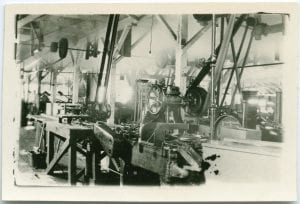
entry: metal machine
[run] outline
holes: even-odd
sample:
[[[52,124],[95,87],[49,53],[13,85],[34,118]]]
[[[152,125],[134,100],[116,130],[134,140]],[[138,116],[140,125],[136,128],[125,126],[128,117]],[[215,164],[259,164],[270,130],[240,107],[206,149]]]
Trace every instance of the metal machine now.
[[[94,125],[95,135],[98,139],[107,155],[116,161],[122,159],[125,163],[125,169],[127,169],[127,174],[131,174],[131,171],[137,167],[156,174],[159,176],[161,184],[166,183],[202,183],[205,181],[204,174],[202,167],[202,149],[201,142],[205,139],[196,134],[197,128],[191,124],[183,123],[181,117],[181,106],[184,104],[178,88],[170,83],[155,83],[150,89],[148,96],[148,110],[140,125],[139,132],[133,131],[126,135],[120,128],[116,128],[114,132],[107,126],[103,123],[97,123]]]

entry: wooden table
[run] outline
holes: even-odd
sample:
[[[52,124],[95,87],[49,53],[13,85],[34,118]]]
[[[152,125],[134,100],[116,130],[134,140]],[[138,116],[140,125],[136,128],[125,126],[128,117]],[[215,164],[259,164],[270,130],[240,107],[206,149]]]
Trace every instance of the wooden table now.
[[[43,114],[39,115],[27,115],[27,119],[34,121],[34,125],[36,129],[35,144],[35,145],[43,151],[47,150],[46,149],[46,139],[45,135],[46,131],[45,130],[47,122],[56,121],[58,121],[58,118],[52,116],[44,115],[46,114]]]
[[[91,177],[94,181],[98,179],[98,175],[100,170],[99,164],[100,156],[100,150],[98,144],[94,142],[89,143],[89,147],[84,149],[79,144],[82,140],[93,141],[94,135],[92,127],[77,125],[62,124],[57,122],[47,122],[46,133],[47,131],[47,174],[53,173],[54,167],[64,155],[68,152],[68,182],[72,185],[76,184],[76,182],[80,177],[84,175],[85,181],[89,182],[89,180]],[[86,159],[86,165],[84,169],[77,173],[77,167],[76,163],[77,159],[76,153],[78,152],[84,155]],[[63,141],[63,143],[57,152],[55,154],[54,139],[56,137]]]

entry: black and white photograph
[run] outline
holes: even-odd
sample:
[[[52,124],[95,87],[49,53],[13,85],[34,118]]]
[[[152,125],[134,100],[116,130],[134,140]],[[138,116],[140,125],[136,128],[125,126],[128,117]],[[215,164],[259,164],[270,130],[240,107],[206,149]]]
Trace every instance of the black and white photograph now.
[[[107,4],[103,5],[35,5],[30,6],[12,5],[6,7],[5,54],[3,72],[2,158],[3,186],[9,183],[3,190],[3,196],[9,200],[71,200],[116,201],[143,200],[189,201],[296,200],[296,131],[297,105],[296,94],[297,78],[296,37],[297,17],[295,4],[244,4],[223,4],[175,4],[170,7],[166,4],[134,5]],[[129,196],[121,198],[127,191]],[[80,191],[87,196],[80,197]]]

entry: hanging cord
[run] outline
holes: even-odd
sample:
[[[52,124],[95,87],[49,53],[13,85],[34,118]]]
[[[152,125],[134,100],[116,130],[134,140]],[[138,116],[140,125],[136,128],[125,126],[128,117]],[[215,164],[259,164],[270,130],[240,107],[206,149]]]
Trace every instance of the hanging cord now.
[[[152,50],[152,36],[153,28],[153,24],[154,18],[153,20],[153,16],[152,14],[151,20],[150,35],[150,39],[149,50],[149,54],[151,54]]]

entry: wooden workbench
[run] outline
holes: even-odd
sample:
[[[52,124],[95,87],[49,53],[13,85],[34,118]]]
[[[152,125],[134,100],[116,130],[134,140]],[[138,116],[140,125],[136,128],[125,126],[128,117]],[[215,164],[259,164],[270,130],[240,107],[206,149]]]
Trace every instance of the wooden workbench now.
[[[43,114],[39,115],[29,115],[31,114],[27,115],[27,119],[33,121],[36,129],[35,142],[35,146],[39,148],[41,149],[39,150],[45,151],[46,149],[46,139],[45,135],[46,131],[45,130],[47,123],[48,122],[54,121],[58,121],[58,118],[56,117],[51,116]]]
[[[90,148],[83,149],[78,143],[85,139],[92,142],[94,136],[92,127],[83,126],[79,125],[74,125],[64,124],[56,122],[49,122],[48,120],[46,130],[47,134],[47,174],[53,173],[54,167],[64,155],[68,152],[68,180],[71,185],[74,185],[79,178],[84,175],[85,181],[89,181],[89,178],[96,180],[98,177],[99,168],[98,163],[100,158],[100,154],[99,147],[96,147],[93,141],[89,147]],[[84,155],[86,159],[86,165],[84,169],[77,173],[77,164],[76,166],[77,158],[76,153],[78,152]],[[63,143],[57,152],[55,154],[54,139],[56,137],[63,141]]]

